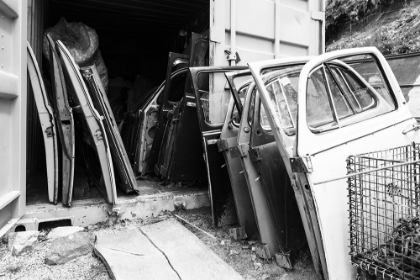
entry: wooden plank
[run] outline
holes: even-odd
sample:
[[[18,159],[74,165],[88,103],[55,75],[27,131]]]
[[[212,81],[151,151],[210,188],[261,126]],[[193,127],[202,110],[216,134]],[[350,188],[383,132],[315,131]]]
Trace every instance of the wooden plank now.
[[[96,236],[94,251],[96,255],[100,257],[107,267],[110,274],[113,279],[129,280],[132,279],[169,280],[174,279],[179,280],[180,278],[172,268],[163,254],[151,243],[147,237],[140,232],[137,228],[127,229],[129,230],[102,232]]]
[[[192,233],[175,220],[172,219],[139,228],[153,243],[157,247],[163,252],[171,264],[182,280],[211,279],[227,279],[232,280],[239,279],[243,279],[237,272],[212,251]]]

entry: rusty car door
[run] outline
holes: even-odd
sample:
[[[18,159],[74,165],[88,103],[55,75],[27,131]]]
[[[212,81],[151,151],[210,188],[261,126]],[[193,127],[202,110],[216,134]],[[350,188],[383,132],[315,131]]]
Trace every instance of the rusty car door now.
[[[75,134],[73,113],[69,101],[61,64],[53,41],[49,34],[47,38],[49,44],[50,54],[49,60],[50,66],[50,74],[53,96],[53,106],[59,138],[61,146],[61,154],[59,155],[60,163],[56,168],[60,168],[60,186],[62,190],[62,201],[64,205],[68,205],[69,190],[72,189],[74,179],[75,157]]]
[[[258,228],[260,240],[263,246],[269,247],[264,251],[267,251],[265,258],[272,258],[278,247],[278,241],[276,237],[274,224],[269,211],[266,195],[262,187],[262,182],[255,163],[251,159],[249,155],[251,132],[251,124],[254,112],[255,100],[257,92],[255,83],[251,83],[246,93],[245,98],[242,115],[240,122],[237,140],[237,146],[232,147],[231,152],[232,156],[239,157],[242,165],[242,172],[245,176],[246,181],[251,200],[254,213]]]
[[[226,116],[220,137],[220,139],[217,143],[218,147],[218,151],[222,153],[225,159],[225,163],[228,173],[232,190],[239,226],[244,229],[246,236],[252,239],[258,238],[258,230],[250,196],[248,189],[246,180],[240,158],[237,153],[235,153],[237,145],[237,139],[243,108],[243,104],[249,84],[236,83],[237,79],[234,79],[238,76],[246,76],[251,78],[251,74],[249,70],[241,70],[243,71],[226,72],[225,75],[231,89],[232,95],[230,99]]]
[[[56,125],[54,115],[47,94],[43,79],[37,62],[34,54],[28,42],[27,48],[28,60],[28,74],[33,91],[39,118],[43,134],[45,149],[45,153],[47,169],[48,198],[51,203],[57,204],[59,179],[58,149]]]
[[[149,130],[154,128],[153,142],[146,142],[149,147],[148,157],[148,159],[144,161],[143,166],[139,172],[143,175],[153,172],[156,164],[159,166],[158,162],[162,144],[167,127],[173,114],[172,110],[177,106],[183,94],[179,97],[179,91],[184,91],[182,86],[180,90],[177,86],[178,82],[175,86],[175,89],[172,88],[172,74],[184,68],[188,67],[189,63],[189,57],[190,56],[171,52],[169,54],[167,68],[165,83],[162,95],[155,101],[156,105],[154,107],[147,110],[150,117],[157,120],[146,127]],[[139,154],[146,149],[140,145],[137,150]],[[181,79],[181,76],[176,75],[177,80]],[[146,133],[142,135],[146,136]]]
[[[82,77],[84,78],[94,105],[100,116],[103,120],[104,126],[109,143],[114,165],[114,170],[116,169],[119,176],[117,182],[120,188],[127,193],[139,190],[133,171],[122,141],[119,130],[106,94],[95,65],[81,68]]]
[[[318,253],[324,279],[354,279],[356,269],[350,264],[349,249],[348,193],[346,176],[347,172],[346,159],[351,155],[403,146],[419,140],[420,132],[412,128],[417,126],[417,122],[410,112],[392,70],[380,52],[375,48],[369,47],[331,52],[312,59],[302,69],[299,79],[297,101],[297,136],[293,146],[293,158],[287,152],[281,135],[284,134],[283,117],[279,112],[278,105],[271,101],[270,93],[264,88],[264,83],[260,73],[268,63],[251,63],[250,67],[257,82],[278,147],[283,158],[289,158],[289,165],[285,159],[285,164],[292,181],[300,191],[305,201],[307,222],[313,233],[313,237],[308,236],[308,242],[315,242],[315,247]],[[375,70],[367,80],[351,66],[351,60],[367,56],[375,62]]]
[[[108,203],[115,204],[117,200],[113,163],[108,140],[101,116],[94,107],[87,88],[84,82],[78,66],[74,61],[67,49],[62,42],[58,40],[55,45],[60,55],[60,59],[63,67],[64,76],[73,96],[77,101],[77,105],[72,109],[77,113],[80,124],[80,129],[82,135],[79,135],[79,140],[84,142],[79,146],[83,148],[84,161],[88,168],[86,169],[93,184],[97,187]],[[71,206],[72,196],[72,192],[69,191],[68,205]],[[94,158],[98,158],[99,164],[93,162]],[[88,156],[89,148],[92,153]]]
[[[197,115],[194,108],[188,105],[195,104],[189,101],[189,96],[194,96],[192,86],[190,75],[187,75],[184,92],[180,101],[176,103],[173,110],[165,130],[165,135],[162,142],[162,148],[160,152],[158,161],[155,167],[155,173],[165,178],[172,180],[192,180],[204,182],[206,179],[201,147],[200,134]],[[192,33],[189,67],[208,65],[209,53],[209,42],[207,37],[199,34]]]
[[[225,168],[221,168],[225,163],[223,156],[218,150],[217,143],[219,139],[226,116],[229,102],[232,94],[224,73],[231,71],[247,69],[242,66],[234,67],[191,67],[190,71],[195,95],[193,100],[192,96],[186,95],[187,106],[190,108],[195,108],[198,115],[201,142],[204,153],[208,182],[210,199],[212,207],[212,215],[214,224],[218,225],[219,219],[223,211],[232,195],[228,172]],[[242,86],[249,80],[249,76],[241,76]]]
[[[263,106],[262,105],[259,92],[255,97],[254,110],[253,117],[251,121],[251,134],[249,155],[251,160],[256,166],[262,182],[261,186],[264,190],[271,217],[275,227],[277,240],[279,245],[276,249],[276,253],[281,255],[281,266],[288,268],[292,268],[299,250],[307,244],[305,233],[291,182],[276,143]],[[276,87],[276,83],[283,77],[288,75],[279,71],[275,71],[264,76],[265,80],[270,82],[265,87]],[[298,80],[301,67],[298,72],[294,72],[296,81]],[[288,136],[293,140],[295,136]],[[289,74],[288,79],[293,79]]]

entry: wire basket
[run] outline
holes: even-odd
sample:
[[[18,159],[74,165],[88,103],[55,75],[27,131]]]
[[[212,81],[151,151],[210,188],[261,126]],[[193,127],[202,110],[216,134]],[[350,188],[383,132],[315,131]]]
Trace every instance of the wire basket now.
[[[349,157],[347,161],[348,174],[355,174],[348,178],[350,225],[350,252],[352,265],[377,276],[377,279],[420,279],[420,226],[419,213],[420,207],[419,203],[420,195],[419,185],[420,179],[419,144],[413,142],[411,145]]]

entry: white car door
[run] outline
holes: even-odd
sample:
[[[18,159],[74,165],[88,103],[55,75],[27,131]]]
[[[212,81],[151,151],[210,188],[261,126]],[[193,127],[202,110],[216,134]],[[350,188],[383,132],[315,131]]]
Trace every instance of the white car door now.
[[[302,190],[310,216],[310,222],[314,229],[318,251],[322,262],[324,279],[355,279],[355,268],[350,264],[349,247],[349,225],[347,180],[343,178],[347,175],[346,159],[351,155],[403,146],[420,139],[420,132],[409,128],[416,127],[416,121],[410,112],[393,73],[382,54],[375,48],[370,47],[332,52],[313,58],[302,69],[299,80],[298,93],[297,135],[290,164],[296,184]],[[262,91],[264,105],[270,115],[270,121],[280,149],[284,151],[280,135],[281,129],[280,115],[275,113],[273,104],[270,105],[268,91]],[[370,76],[364,78],[352,67],[345,63],[361,57],[372,59],[375,65]],[[260,75],[262,65],[249,65],[254,75]],[[261,79],[256,81],[262,83]]]

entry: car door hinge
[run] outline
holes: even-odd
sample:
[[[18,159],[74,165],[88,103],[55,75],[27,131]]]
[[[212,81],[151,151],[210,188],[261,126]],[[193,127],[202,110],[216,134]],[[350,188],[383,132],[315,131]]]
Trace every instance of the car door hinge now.
[[[290,158],[290,162],[292,170],[292,172],[303,173],[309,173],[313,172],[312,161],[311,163],[311,158],[310,156],[306,156],[304,157],[294,157]]]
[[[229,149],[229,145],[228,144],[227,139],[219,139],[217,142],[218,151],[221,152],[226,150]]]
[[[248,155],[249,151],[249,144],[239,144],[238,146],[239,152],[241,157],[246,157]]]
[[[45,134],[46,132],[47,137],[53,137],[54,135],[53,130],[51,125],[49,128],[48,126],[45,130]]]
[[[249,153],[251,161],[254,162],[256,162],[261,161],[262,157],[261,159],[260,153],[260,149],[258,148],[252,148]]]
[[[314,21],[319,21],[323,22],[325,19],[325,12],[321,11],[313,11],[309,14],[311,15],[311,19],[316,20]]]

